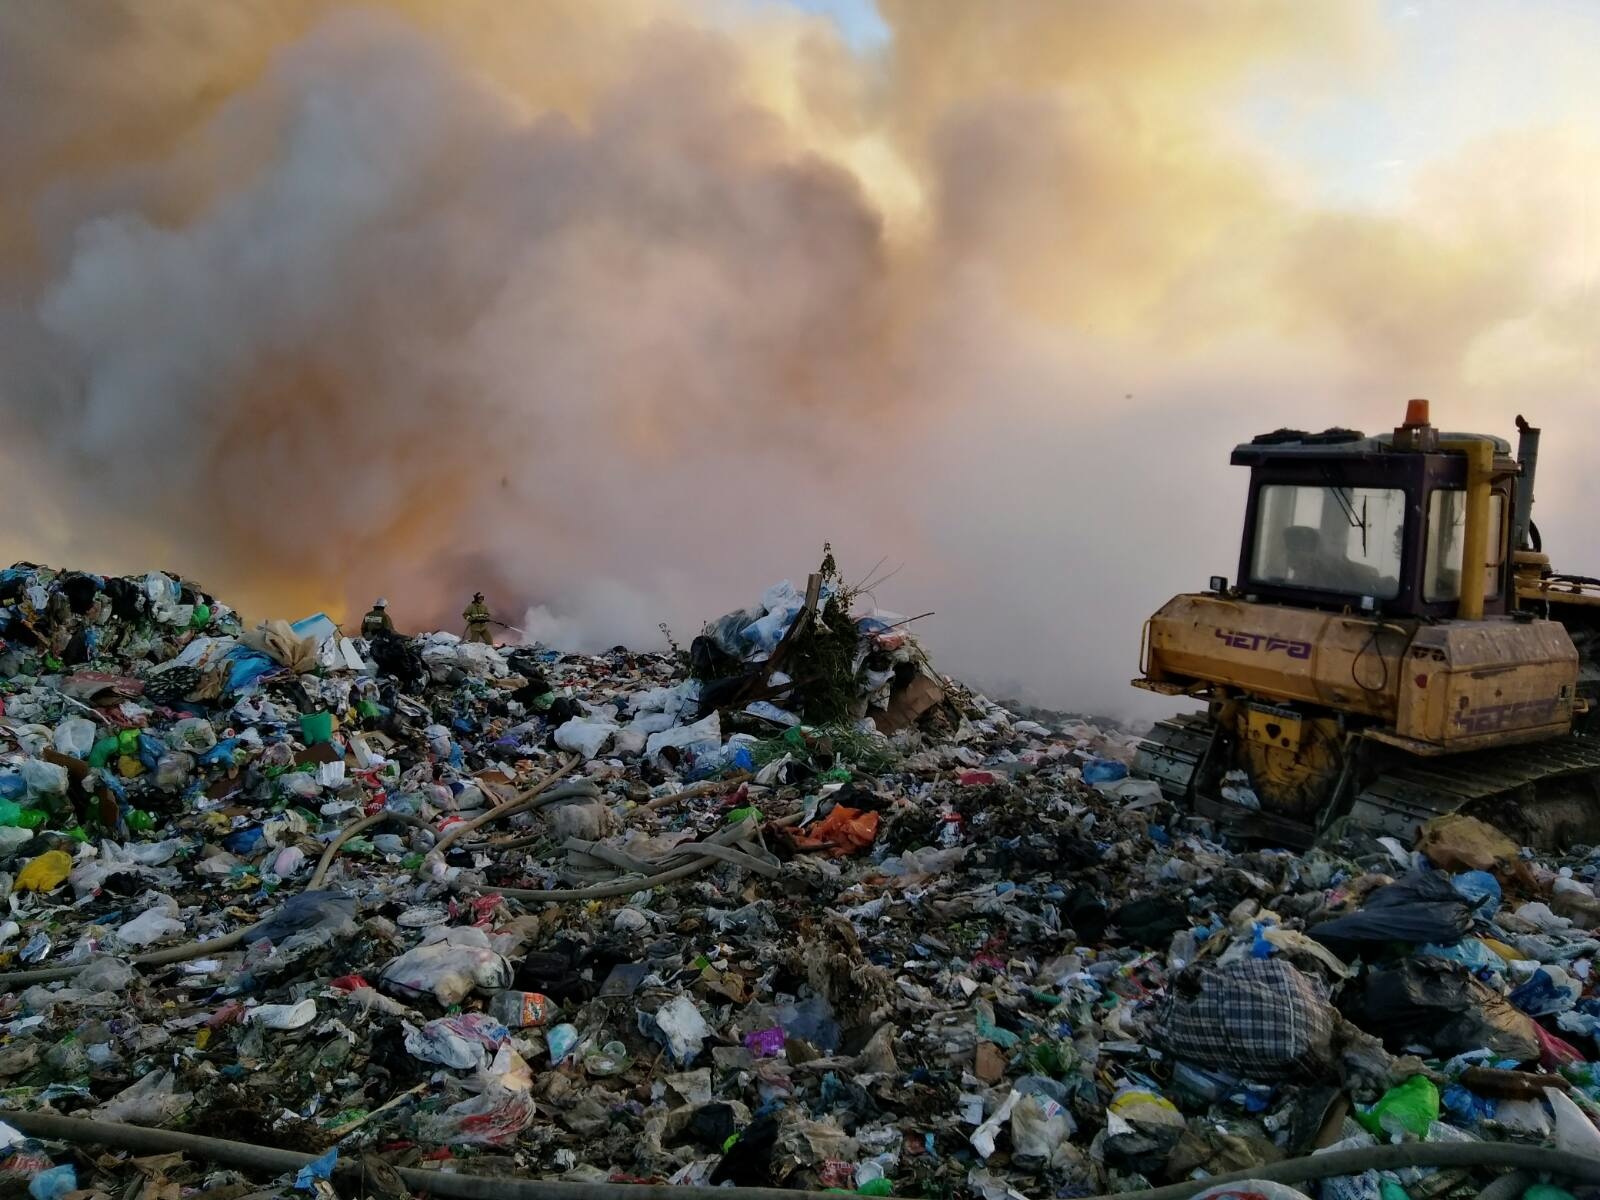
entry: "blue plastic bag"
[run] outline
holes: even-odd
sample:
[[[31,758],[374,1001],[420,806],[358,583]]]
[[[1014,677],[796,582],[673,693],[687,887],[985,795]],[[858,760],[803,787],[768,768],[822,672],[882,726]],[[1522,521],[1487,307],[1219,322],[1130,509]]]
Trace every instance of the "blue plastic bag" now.
[[[1494,1099],[1480,1096],[1459,1084],[1451,1084],[1440,1094],[1441,1107],[1451,1119],[1451,1123],[1462,1127],[1471,1128],[1486,1119],[1493,1119],[1497,1110],[1497,1103]]]
[[[316,1181],[330,1179],[338,1161],[338,1150],[334,1148],[300,1168],[295,1177],[294,1186],[296,1190],[309,1191],[314,1190]]]
[[[1473,903],[1473,913],[1475,917],[1486,919],[1492,916],[1499,908],[1502,902],[1502,890],[1498,881],[1492,874],[1482,871],[1468,871],[1452,875],[1451,886],[1461,895]]]
[[[1082,768],[1082,777],[1085,783],[1094,784],[1116,782],[1126,777],[1128,773],[1126,765],[1118,761],[1098,758],[1089,760]]]
[[[70,1163],[50,1168],[35,1175],[29,1184],[28,1193],[34,1200],[57,1200],[77,1190],[77,1183],[75,1169]]]

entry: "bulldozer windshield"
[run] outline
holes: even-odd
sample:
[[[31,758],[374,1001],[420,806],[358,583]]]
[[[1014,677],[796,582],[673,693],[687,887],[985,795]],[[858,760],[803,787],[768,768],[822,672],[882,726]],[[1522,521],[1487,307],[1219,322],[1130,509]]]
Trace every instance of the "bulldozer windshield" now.
[[[1321,592],[1390,599],[1398,595],[1406,505],[1405,493],[1401,489],[1273,484],[1261,487],[1252,558],[1252,576],[1257,582]]]

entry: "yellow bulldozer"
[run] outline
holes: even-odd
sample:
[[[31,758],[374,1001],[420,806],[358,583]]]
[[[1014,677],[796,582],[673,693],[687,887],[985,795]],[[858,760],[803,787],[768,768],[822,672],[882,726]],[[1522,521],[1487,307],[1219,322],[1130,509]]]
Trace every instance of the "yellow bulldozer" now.
[[[1485,817],[1527,844],[1544,847],[1600,839],[1600,580],[1553,572],[1531,517],[1539,432],[1518,417],[1518,453],[1498,437],[1440,432],[1430,422],[1428,401],[1413,400],[1393,434],[1280,430],[1234,448],[1232,463],[1251,469],[1237,582],[1214,576],[1205,592],[1177,595],[1146,623],[1137,688],[1205,701],[1206,710],[1160,722],[1140,748],[1135,771],[1233,836],[1302,848],[1353,826],[1408,838],[1431,818],[1456,811]]]

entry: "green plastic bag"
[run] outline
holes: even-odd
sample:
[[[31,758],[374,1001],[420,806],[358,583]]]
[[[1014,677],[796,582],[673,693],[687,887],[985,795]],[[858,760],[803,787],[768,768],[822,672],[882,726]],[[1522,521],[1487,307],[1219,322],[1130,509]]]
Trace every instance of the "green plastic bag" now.
[[[193,606],[193,611],[190,624],[192,629],[203,630],[208,626],[211,620],[212,611],[209,605],[198,603]]]
[[[131,756],[137,756],[139,749],[139,731],[135,728],[123,729],[117,736],[119,750],[122,755]]]
[[[1430,1125],[1438,1119],[1440,1111],[1440,1096],[1437,1088],[1426,1076],[1417,1075],[1389,1091],[1368,1109],[1356,1111],[1356,1119],[1370,1133],[1379,1137],[1402,1132],[1419,1139],[1425,1137]]]
[[[120,740],[115,734],[98,739],[93,745],[87,762],[91,768],[103,768],[119,752]]]

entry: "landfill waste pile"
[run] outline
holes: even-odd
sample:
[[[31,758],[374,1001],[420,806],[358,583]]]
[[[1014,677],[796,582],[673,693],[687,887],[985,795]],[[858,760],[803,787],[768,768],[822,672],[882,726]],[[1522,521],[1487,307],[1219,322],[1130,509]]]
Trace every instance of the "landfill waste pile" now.
[[[21,565],[0,573],[0,1036],[0,1189],[41,1200],[70,1196],[515,1195],[519,1180],[752,1186],[910,1196],[1088,1196],[1245,1176],[1278,1180],[1215,1193],[1381,1200],[1478,1193],[1557,1200],[1600,1183],[1598,852],[1580,845],[1541,860],[1469,816],[1433,823],[1414,846],[1363,838],[1303,854],[1219,844],[1210,827],[1128,773],[1138,737],[1068,719],[1028,720],[935,673],[906,618],[875,611],[825,569],[710,622],[685,651],[591,655],[466,643],[448,633],[351,638],[325,616],[248,627],[201,588],[160,573],[123,580]]]

